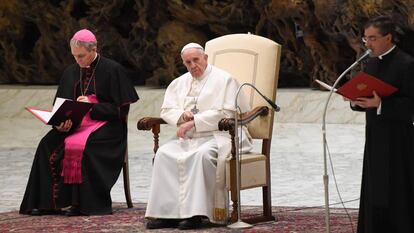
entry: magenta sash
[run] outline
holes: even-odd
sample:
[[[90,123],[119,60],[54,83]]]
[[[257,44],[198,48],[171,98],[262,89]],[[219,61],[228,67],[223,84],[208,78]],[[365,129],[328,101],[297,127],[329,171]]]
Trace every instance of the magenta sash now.
[[[65,138],[64,142],[65,146],[64,151],[64,156],[62,164],[62,170],[61,174],[64,178],[64,183],[69,184],[78,184],[83,182],[81,167],[84,149],[88,138],[91,133],[98,129],[106,123],[106,121],[100,121],[94,120],[90,118],[90,113],[88,112],[84,117],[80,125],[74,132],[74,133]],[[96,95],[89,95],[88,98],[90,102],[95,103],[99,102]]]

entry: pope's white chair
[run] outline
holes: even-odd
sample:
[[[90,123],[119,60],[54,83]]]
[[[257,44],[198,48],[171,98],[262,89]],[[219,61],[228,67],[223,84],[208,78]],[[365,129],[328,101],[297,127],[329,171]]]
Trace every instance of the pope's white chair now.
[[[209,57],[209,63],[229,72],[240,84],[249,83],[256,87],[259,91],[275,102],[277,87],[281,50],[281,46],[272,40],[260,36],[249,34],[230,34],[211,40],[206,43],[205,50]],[[240,116],[237,124],[247,126],[250,134],[254,139],[261,139],[261,151],[242,155],[241,160],[241,190],[258,187],[262,187],[263,211],[264,215],[242,220],[251,223],[275,220],[272,214],[271,196],[270,151],[274,118],[274,111],[267,107],[267,102],[252,88],[248,86],[244,86],[242,90],[248,98],[249,103],[253,110]],[[234,139],[234,119],[222,119],[219,124],[219,129],[229,131],[232,138],[232,159],[228,162],[226,172],[227,186],[230,191],[233,205],[233,210],[231,214],[231,220],[236,222],[238,202],[237,197],[236,166]]]

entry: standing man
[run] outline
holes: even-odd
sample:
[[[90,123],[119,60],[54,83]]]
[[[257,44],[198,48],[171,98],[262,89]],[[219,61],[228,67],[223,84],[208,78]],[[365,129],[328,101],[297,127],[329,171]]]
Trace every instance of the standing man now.
[[[366,112],[366,138],[363,165],[362,182],[358,226],[358,233],[379,233],[383,232],[406,233],[414,233],[414,128],[413,124],[414,100],[414,59],[395,46],[395,26],[392,20],[388,17],[381,16],[370,20],[365,27],[363,40],[367,48],[372,49],[372,54],[365,67],[365,72],[378,78],[398,88],[397,92],[387,97],[380,97],[374,92],[372,98],[360,98],[352,104],[354,110],[361,110]]]
[[[222,184],[224,180],[224,163],[230,153],[231,143],[228,133],[218,131],[218,123],[222,118],[235,117],[234,103],[239,84],[226,72],[207,63],[208,56],[204,52],[203,47],[195,43],[189,43],[181,50],[181,59],[189,72],[179,77],[172,82],[167,89],[161,111],[161,117],[169,124],[177,127],[176,134],[177,138],[160,147],[157,152],[154,161],[150,194],[145,216],[149,219],[146,227],[150,229],[174,227],[181,229],[191,229],[200,227],[202,218],[207,218],[214,223],[225,223],[227,219],[227,205],[225,188]],[[251,140],[248,134],[243,130],[243,147],[244,151],[251,149]],[[242,111],[249,110],[242,97],[240,102]]]
[[[79,125],[74,125],[70,119],[56,126],[41,140],[36,152],[23,200],[20,207],[20,213],[35,215],[61,213],[61,208],[72,206],[65,214],[69,216],[82,215],[99,215],[112,213],[112,203],[110,192],[121,171],[127,145],[127,117],[130,104],[138,101],[138,96],[132,84],[121,65],[97,53],[97,41],[94,34],[88,30],[84,29],[74,34],[70,42],[71,52],[77,63],[69,66],[62,75],[56,96],[77,101],[90,102],[94,105]]]

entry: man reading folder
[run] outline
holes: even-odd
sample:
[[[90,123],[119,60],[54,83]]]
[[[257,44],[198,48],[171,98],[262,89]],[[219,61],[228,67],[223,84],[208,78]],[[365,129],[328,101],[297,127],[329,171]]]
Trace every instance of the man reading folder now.
[[[353,101],[360,97],[367,97],[372,96],[374,90],[380,97],[392,95],[398,89],[391,85],[364,72],[361,72],[355,76],[339,88],[334,90],[337,93]],[[331,91],[332,87],[325,83],[319,80],[315,80],[318,84],[327,89]]]
[[[80,102],[62,98],[57,97],[55,102],[52,111],[36,109],[34,108],[26,107],[26,109],[39,119],[46,124],[53,125],[59,125],[63,122],[69,119],[76,125],[80,123],[85,114],[91,109],[93,103]]]
[[[118,178],[124,162],[127,149],[127,118],[130,105],[138,100],[138,96],[132,83],[121,64],[115,61],[100,55],[97,51],[98,42],[94,34],[85,28],[75,33],[69,42],[70,49],[75,61],[64,70],[55,96],[62,98],[69,99],[73,101],[65,101],[55,113],[55,117],[68,103],[77,105],[81,102],[90,104],[90,110],[86,112],[77,125],[74,121],[74,115],[63,121],[59,122],[41,139],[36,151],[19,213],[32,215],[61,214],[64,209],[67,216],[112,214],[112,207],[111,190]],[[63,111],[65,119],[67,114],[76,114],[80,112],[80,106],[72,107],[72,111]],[[53,105],[58,107],[58,102]]]

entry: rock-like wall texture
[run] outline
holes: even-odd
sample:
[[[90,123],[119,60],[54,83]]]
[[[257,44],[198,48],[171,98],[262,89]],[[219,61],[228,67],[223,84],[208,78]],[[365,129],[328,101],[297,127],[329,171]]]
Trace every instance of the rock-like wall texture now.
[[[317,78],[330,83],[365,50],[361,41],[363,23],[369,18],[382,14],[392,15],[398,22],[403,34],[400,45],[413,54],[414,24],[414,1],[410,0],[177,0],[48,0],[9,0],[0,2],[0,83],[35,84],[52,84],[57,83],[65,66],[73,62],[68,45],[68,41],[74,32],[82,28],[87,28],[95,32],[98,38],[98,46],[101,53],[118,61],[124,65],[137,85],[164,86],[185,70],[181,63],[179,51],[184,44],[193,41],[203,44],[208,40],[225,34],[249,32],[269,38],[283,45],[279,86],[308,87],[313,85],[313,79]]]

